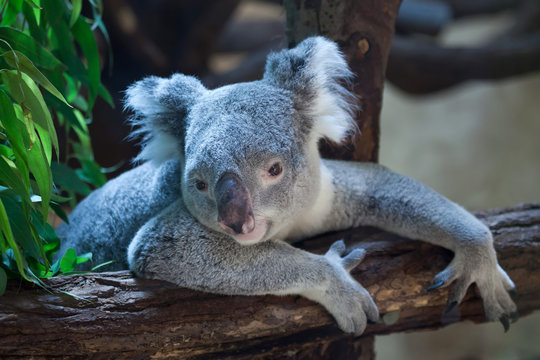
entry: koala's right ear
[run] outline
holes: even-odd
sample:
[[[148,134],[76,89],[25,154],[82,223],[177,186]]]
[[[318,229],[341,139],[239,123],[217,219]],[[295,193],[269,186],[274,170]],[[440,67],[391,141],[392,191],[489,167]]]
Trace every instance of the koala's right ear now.
[[[311,129],[317,138],[324,137],[338,143],[344,140],[358,129],[353,116],[356,109],[356,97],[348,88],[353,75],[348,66],[344,56],[340,51],[337,44],[323,37],[312,37],[304,40],[294,48],[273,53],[268,56],[265,73],[262,79],[276,86],[290,90],[295,98],[297,104],[302,104],[299,108],[311,119],[311,123],[298,125]]]
[[[208,90],[194,77],[181,74],[175,74],[168,78],[163,78],[152,76],[143,79],[133,84],[127,89],[125,99],[125,108],[132,111],[133,115],[130,119],[131,124],[138,128],[132,132],[132,137],[142,136],[142,150],[134,161],[143,160],[149,160],[160,162],[173,157],[181,157],[186,125],[185,120],[190,109],[201,95]]]

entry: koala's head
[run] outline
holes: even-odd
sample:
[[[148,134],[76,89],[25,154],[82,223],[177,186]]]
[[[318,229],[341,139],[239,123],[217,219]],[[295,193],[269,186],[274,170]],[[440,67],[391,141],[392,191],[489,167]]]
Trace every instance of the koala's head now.
[[[229,85],[209,91],[194,77],[177,74],[169,78],[148,77],[132,85],[127,92],[127,107],[135,112],[134,122],[144,136],[143,149],[138,158],[142,160],[162,161],[172,157],[180,157],[183,167],[181,182],[184,202],[192,215],[209,228],[228,234],[241,244],[253,244],[270,238],[285,228],[314,203],[319,193],[320,181],[320,158],[317,144],[321,137],[340,143],[355,127],[351,114],[352,95],[341,84],[351,77],[351,73],[335,43],[320,37],[306,39],[295,48],[269,55],[263,80]]]

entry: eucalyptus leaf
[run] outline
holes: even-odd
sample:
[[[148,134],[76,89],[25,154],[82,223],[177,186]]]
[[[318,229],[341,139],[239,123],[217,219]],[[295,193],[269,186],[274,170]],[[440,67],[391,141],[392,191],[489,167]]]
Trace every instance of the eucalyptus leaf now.
[[[89,187],[83,182],[79,179],[76,172],[72,169],[66,165],[58,162],[53,162],[51,165],[54,183],[60,186],[64,189],[69,191],[73,191],[79,194],[84,195],[88,195],[91,191]]]
[[[31,281],[26,274],[25,269],[27,265],[22,255],[14,238],[7,214],[4,206],[2,198],[0,196],[0,230],[4,238],[7,242],[10,247],[9,251],[13,254],[13,258],[15,259],[16,265],[20,275],[26,280]]]
[[[89,97],[88,102],[90,111],[92,109],[99,90],[100,80],[100,63],[99,54],[95,38],[90,27],[84,18],[79,17],[72,28],[73,34],[81,48],[84,55],[87,61],[88,74],[89,80]]]
[[[27,159],[26,152],[26,147],[29,146],[30,139],[24,125],[17,117],[16,112],[10,99],[4,91],[0,90],[0,118],[6,134],[18,160],[26,163]]]
[[[82,0],[72,0],[72,12],[70,17],[69,26],[69,27],[73,27],[73,26],[78,19],[82,9]]]
[[[49,201],[50,201],[52,190],[52,174],[43,149],[40,143],[36,142],[32,148],[28,153],[29,166],[36,180],[39,190],[39,194],[42,198],[42,202],[41,206],[43,218],[47,219]]]
[[[48,50],[31,37],[19,30],[9,27],[0,26],[0,38],[8,42],[12,48],[25,54],[37,67],[49,69],[56,69],[60,70],[65,69],[64,65]],[[0,49],[6,51],[11,49],[4,44],[4,43],[0,42]]]
[[[25,2],[26,3],[33,7],[37,9],[40,9],[40,7],[35,3],[31,0],[24,0]]]
[[[63,256],[62,256],[60,264],[60,270],[64,273],[66,273],[74,271],[76,267],[77,261],[77,256],[75,250],[71,248],[69,248],[69,250],[68,248]]]
[[[63,209],[58,203],[51,201],[50,206],[51,208],[57,216],[63,220],[64,222],[69,223],[68,217]]]
[[[15,70],[1,71],[2,77],[10,94],[17,102],[22,103],[30,110],[32,119],[35,123],[34,125],[39,134],[48,162],[51,162],[52,149],[51,145],[54,145],[58,155],[58,141],[50,113],[39,90],[30,77],[23,73],[19,73]]]
[[[31,229],[28,225],[29,221],[22,208],[20,203],[4,194],[0,194],[0,198],[1,198],[9,218],[9,222],[14,239],[21,245],[25,255],[29,255],[38,260],[40,256],[40,250],[35,241],[34,240],[34,236]]]
[[[0,172],[2,176],[0,180],[2,182],[10,188],[14,190],[16,194],[29,204],[31,203],[29,189],[25,185],[20,177],[17,173],[3,156],[0,156]]]
[[[34,65],[28,57],[16,50],[12,50],[14,51],[9,51],[1,55],[7,63],[16,69],[25,73],[33,80],[37,83],[42,86],[53,95],[70,107],[72,107],[67,102],[63,96],[54,86]]]

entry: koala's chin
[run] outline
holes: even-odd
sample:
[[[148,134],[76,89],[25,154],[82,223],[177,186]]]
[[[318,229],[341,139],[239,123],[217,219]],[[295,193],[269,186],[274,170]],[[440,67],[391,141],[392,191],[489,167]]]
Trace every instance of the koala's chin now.
[[[263,219],[264,220],[259,220],[255,221],[254,227],[250,232],[244,233],[239,233],[239,234],[232,232],[225,228],[222,229],[236,241],[241,245],[247,246],[248,245],[253,245],[260,242],[264,241],[268,238],[267,234],[268,232],[268,228],[267,221]]]

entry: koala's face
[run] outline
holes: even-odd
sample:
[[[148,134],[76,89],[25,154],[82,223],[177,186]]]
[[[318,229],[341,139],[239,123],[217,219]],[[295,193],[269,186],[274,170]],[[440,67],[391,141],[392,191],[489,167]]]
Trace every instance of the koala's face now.
[[[351,74],[343,57],[335,44],[323,38],[308,38],[293,49],[269,55],[263,80],[236,84],[208,91],[195,77],[176,74],[169,78],[148,77],[132,85],[127,91],[126,106],[134,111],[133,123],[140,128],[135,132],[144,134],[144,147],[137,159],[160,161],[172,157],[180,157],[184,166],[181,182],[184,201],[191,214],[207,227],[228,234],[243,245],[252,244],[268,239],[293,223],[319,196],[320,164],[317,142],[322,136],[339,143],[354,126],[350,109],[351,94],[342,86],[341,81],[350,79]]]
[[[318,185],[319,160],[317,155],[310,159],[309,130],[296,125],[303,115],[296,110],[290,92],[259,82],[232,85],[210,91],[203,95],[192,108],[188,116],[185,140],[185,164],[182,182],[184,201],[189,210],[200,222],[214,230],[227,233],[242,244],[251,244],[268,239],[284,227],[314,199]]]

